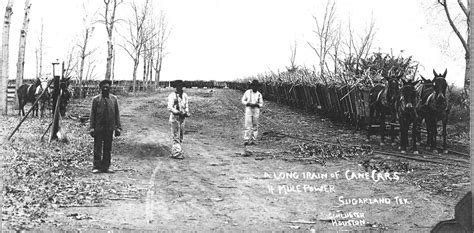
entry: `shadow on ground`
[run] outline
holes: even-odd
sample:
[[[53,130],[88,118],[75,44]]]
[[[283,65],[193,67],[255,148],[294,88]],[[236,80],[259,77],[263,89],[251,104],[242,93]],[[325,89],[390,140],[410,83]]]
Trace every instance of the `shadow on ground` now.
[[[171,148],[167,145],[156,143],[152,144],[150,143],[137,143],[121,142],[116,144],[114,148],[116,151],[120,151],[122,155],[127,156],[131,156],[142,159],[152,159],[156,157],[166,157],[170,154]]]

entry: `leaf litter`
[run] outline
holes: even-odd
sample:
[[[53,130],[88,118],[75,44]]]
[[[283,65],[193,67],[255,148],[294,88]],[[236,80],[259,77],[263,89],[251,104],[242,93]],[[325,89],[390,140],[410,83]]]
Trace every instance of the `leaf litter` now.
[[[104,206],[104,201],[122,198],[130,198],[137,199],[144,196],[144,191],[140,190],[120,181],[108,179],[106,175],[94,175],[90,173],[92,161],[93,147],[93,141],[87,133],[85,125],[73,120],[62,120],[61,125],[71,138],[70,143],[65,143],[54,141],[50,143],[40,142],[40,138],[47,126],[49,119],[29,118],[24,122],[19,131],[14,136],[11,141],[5,141],[0,148],[3,162],[3,192],[2,227],[17,230],[31,230],[42,224],[55,224],[48,214],[52,208]],[[2,132],[9,132],[10,128],[17,125],[16,117],[3,117],[1,125]],[[93,219],[91,216],[76,215],[68,217],[77,220]]]

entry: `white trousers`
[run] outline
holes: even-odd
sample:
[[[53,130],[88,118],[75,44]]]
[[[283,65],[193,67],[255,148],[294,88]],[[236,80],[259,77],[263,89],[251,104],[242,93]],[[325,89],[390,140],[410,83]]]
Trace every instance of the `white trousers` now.
[[[171,128],[172,142],[172,147],[171,149],[172,157],[177,157],[182,156],[183,150],[182,152],[181,144],[183,140],[184,130],[184,126],[185,124],[184,119],[174,119],[170,121]]]
[[[260,110],[260,109],[256,107],[252,108],[247,106],[245,109],[245,113],[244,134],[244,140],[247,141],[251,140],[254,141],[257,139],[258,133],[258,121]]]

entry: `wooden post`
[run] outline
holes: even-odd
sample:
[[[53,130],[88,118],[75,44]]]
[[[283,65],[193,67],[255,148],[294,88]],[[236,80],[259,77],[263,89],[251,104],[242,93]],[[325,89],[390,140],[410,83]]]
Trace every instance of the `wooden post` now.
[[[61,74],[61,78],[59,82],[60,82],[59,87],[60,91],[56,101],[56,103],[54,111],[52,126],[53,126],[51,132],[49,140],[50,143],[53,140],[59,138],[57,137],[57,133],[59,130],[59,125],[60,111],[60,107],[61,99],[63,92],[61,86],[61,80],[64,80],[65,68],[64,69],[66,63],[62,62]]]
[[[48,142],[50,142],[53,140],[59,138],[57,137],[57,133],[59,130],[59,120],[60,114],[59,107],[62,94],[62,90],[60,90],[60,93],[57,99],[52,122],[53,127],[51,131],[50,137]]]

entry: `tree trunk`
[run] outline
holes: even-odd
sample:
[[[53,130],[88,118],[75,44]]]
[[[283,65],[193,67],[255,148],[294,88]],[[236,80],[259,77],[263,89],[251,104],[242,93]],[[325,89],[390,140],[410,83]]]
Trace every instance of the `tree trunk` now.
[[[146,54],[144,54],[143,59],[143,86],[144,86],[143,89],[146,90],[147,88],[147,81],[146,77],[147,71],[147,67]]]
[[[472,10],[469,10],[469,14],[467,14],[467,42],[465,58],[466,62],[465,75],[464,89],[468,100],[469,100],[469,96],[471,95],[470,88],[472,73],[471,75],[470,56],[472,48],[471,35],[472,29],[471,22]],[[467,9],[471,9],[471,0],[467,0]]]
[[[113,56],[113,46],[110,35],[109,37],[109,40],[107,41],[108,51],[107,59],[106,70],[105,79],[107,80],[111,80],[111,72]]]
[[[6,7],[2,37],[2,47],[0,61],[0,76],[1,74],[0,81],[0,110],[2,114],[7,115],[8,111],[8,99],[7,95],[9,70],[9,37],[11,17],[13,13],[12,9],[13,5],[13,0],[9,0]]]
[[[114,84],[115,76],[115,72],[114,74],[115,68],[115,64],[116,60],[115,55],[115,50],[113,50],[113,58],[112,63],[111,74],[111,78],[112,84]]]
[[[465,96],[468,97],[470,96],[470,85],[471,81],[470,72],[470,55],[468,54],[466,54],[465,62],[466,61],[465,73],[464,88]]]
[[[83,98],[83,73],[84,69],[85,57],[83,56],[81,56],[81,60],[79,74],[78,82],[79,88],[79,98]],[[84,56],[84,53],[83,54]]]
[[[81,52],[80,57],[81,61],[80,65],[78,81],[79,89],[79,97],[82,98],[83,96],[83,76],[84,66],[85,60],[88,55],[87,53],[86,55],[88,41],[89,39],[89,32],[90,34],[89,28],[86,28],[85,32],[84,39],[83,43],[81,47]]]
[[[152,67],[153,63],[153,56],[152,53],[148,62],[148,69],[147,69],[148,71],[147,78],[149,82],[151,88],[152,90],[154,86],[153,83],[152,75],[153,69]]]
[[[474,124],[472,123],[474,118],[474,101],[471,99],[469,99],[470,119],[470,129],[469,133],[470,137],[470,148],[471,180],[471,184],[474,179],[474,155],[473,157],[474,151]],[[466,79],[468,78],[473,79],[470,82],[470,93],[474,93],[474,75],[470,72],[473,72],[467,67],[473,66],[474,62],[470,60],[470,56],[468,60],[466,57]],[[468,9],[470,9],[468,16],[468,44],[472,43],[470,39],[470,32],[472,32],[474,27],[470,22],[470,19],[474,16],[474,12],[469,5],[470,1],[468,1]],[[468,51],[470,55],[473,50],[474,46],[468,46]],[[474,192],[474,185],[471,185],[471,193]],[[471,200],[471,208],[474,208],[474,201]],[[471,215],[471,221],[474,222],[474,214]],[[472,99],[472,94],[468,96]]]
[[[39,77],[42,77],[42,65],[43,63],[42,64],[43,59],[42,61],[43,55],[43,23],[42,21],[41,29],[40,42],[39,59]]]
[[[133,75],[132,84],[132,91],[135,92],[136,92],[137,85],[136,84],[136,76],[138,65],[139,64],[138,59],[134,61]]]
[[[23,84],[24,66],[25,58],[26,42],[26,38],[28,30],[29,20],[29,11],[31,6],[30,1],[31,0],[26,0],[25,3],[25,12],[23,24],[23,27],[20,32],[19,50],[18,55],[17,67],[16,86],[16,91]],[[18,97],[17,93],[15,91],[15,109],[18,109],[19,106]]]
[[[114,55],[113,40],[113,35],[115,19],[116,7],[123,1],[117,2],[119,0],[112,0],[112,2],[109,0],[110,1],[103,1],[106,5],[104,19],[105,17],[105,24],[108,36],[107,47],[108,48],[106,69],[105,78],[107,80],[111,80],[112,72],[112,63]],[[110,18],[109,19],[108,14],[110,9],[109,7],[112,7],[111,12]],[[112,5],[112,6],[109,4],[112,3]]]
[[[450,11],[446,0],[438,0],[438,4],[439,4],[443,7],[449,24],[459,39],[465,50],[466,70],[464,84],[464,90],[465,94],[469,96],[470,78],[468,74],[469,69],[470,55],[470,11],[467,9],[470,9],[470,0],[467,1],[467,7],[461,2],[463,1],[458,1],[459,6],[464,13],[466,17],[467,31],[467,38],[463,37],[462,32],[458,28],[455,23],[455,22],[451,17]]]
[[[162,61],[161,52],[160,53],[158,56],[155,69],[155,78],[156,86],[158,87],[159,85],[161,69],[162,65]]]

